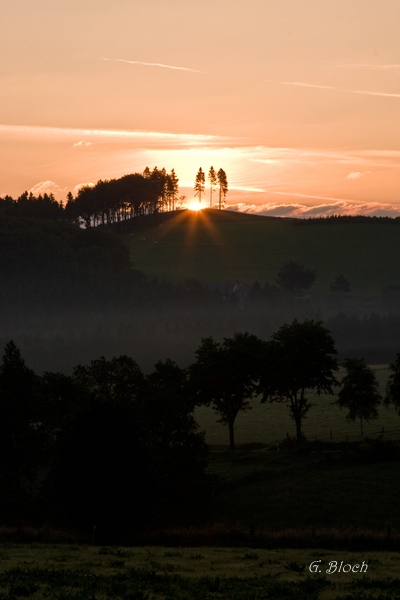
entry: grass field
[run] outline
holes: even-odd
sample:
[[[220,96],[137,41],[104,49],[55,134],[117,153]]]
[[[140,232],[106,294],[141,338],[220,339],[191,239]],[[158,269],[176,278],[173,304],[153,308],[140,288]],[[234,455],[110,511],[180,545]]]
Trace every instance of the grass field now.
[[[294,260],[317,272],[317,280],[312,292],[316,294],[327,294],[335,276],[342,273],[350,282],[352,294],[379,295],[383,287],[400,283],[400,228],[397,223],[373,221],[366,223],[347,222],[300,224],[297,220],[255,216],[229,211],[220,211],[207,209],[199,212],[181,211],[173,215],[163,214],[160,222],[141,226],[134,230],[133,235],[123,236],[129,245],[135,267],[144,271],[147,275],[171,281],[183,281],[192,278],[208,283],[234,281],[252,283],[257,279],[262,285],[266,282],[273,283],[279,269],[287,261]]]
[[[239,548],[169,548],[165,547],[119,548],[80,546],[4,545],[0,547],[0,599],[9,600],[20,598],[59,600],[217,600],[369,600],[373,599],[386,600],[398,598],[400,591],[400,555],[396,553],[322,551],[318,550],[274,550]],[[368,565],[366,573],[326,573],[330,562],[337,562],[338,569],[342,560],[344,565]],[[321,559],[321,573],[312,573],[309,569],[311,563]]]
[[[295,437],[295,424],[289,415],[289,411],[285,403],[260,403],[260,397],[251,401],[252,410],[239,413],[235,423],[235,437],[238,444],[262,443],[268,445],[281,443],[287,436]],[[309,397],[314,405],[310,410],[303,422],[303,432],[307,439],[338,442],[347,441],[360,441],[360,426],[358,422],[353,423],[346,421],[346,411],[339,408],[335,403],[337,395],[318,395],[311,392]],[[379,415],[377,419],[364,424],[364,437],[370,437],[396,440],[400,439],[400,418],[393,408],[388,409],[383,406],[379,409]],[[207,443],[211,445],[228,446],[228,431],[226,426],[217,423],[218,416],[210,407],[198,407],[194,413],[201,429],[205,431]],[[388,374],[386,365],[378,365],[373,367],[380,385],[380,394],[384,395]],[[337,378],[341,379],[342,375],[340,372]]]

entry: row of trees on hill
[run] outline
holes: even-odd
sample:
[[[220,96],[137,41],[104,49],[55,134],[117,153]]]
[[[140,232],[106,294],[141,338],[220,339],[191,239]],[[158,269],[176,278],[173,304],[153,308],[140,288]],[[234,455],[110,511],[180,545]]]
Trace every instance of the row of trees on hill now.
[[[219,190],[218,207],[220,211],[223,207],[228,189],[228,183],[227,176],[224,170],[220,168],[217,173],[212,165],[208,171],[207,179],[209,183],[210,195],[210,202],[209,207],[212,208],[213,206],[212,196],[214,191]],[[201,203],[202,194],[205,194],[205,181],[206,177],[201,167],[200,167],[196,175],[194,187],[195,197],[199,197],[199,203]]]
[[[65,220],[78,225],[84,224],[87,228],[93,226],[119,222],[133,217],[165,211],[172,211],[180,207],[184,198],[179,196],[178,178],[173,168],[169,174],[164,168],[160,169],[156,167],[151,171],[147,166],[143,173],[136,173],[124,176],[118,179],[104,180],[99,180],[94,186],[88,185],[81,187],[75,197],[69,191],[66,204],[57,201],[52,194],[46,194],[36,196],[31,193],[25,192],[15,200],[10,195],[0,199],[0,211],[24,218],[36,218],[58,220]]]
[[[124,176],[119,179],[105,180],[100,180],[93,186],[84,186],[78,192],[76,199],[69,195],[67,204],[65,208],[67,218],[77,222],[82,221],[87,227],[119,222],[135,217],[151,214],[167,210],[175,210],[179,205],[179,194],[178,179],[173,168],[169,175],[164,168],[160,170],[156,167],[151,171],[147,166],[143,174],[137,173]]]
[[[56,200],[53,194],[40,194],[36,196],[26,191],[16,199],[7,195],[0,199],[0,216],[6,215],[11,216],[16,216],[20,218],[33,218],[60,221],[65,219],[65,207],[63,203]]]

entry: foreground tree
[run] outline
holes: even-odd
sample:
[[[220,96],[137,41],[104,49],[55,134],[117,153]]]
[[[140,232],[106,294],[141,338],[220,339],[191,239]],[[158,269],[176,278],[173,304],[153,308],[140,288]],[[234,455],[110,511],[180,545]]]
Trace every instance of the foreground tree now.
[[[259,390],[263,394],[261,402],[272,401],[287,402],[291,417],[295,422],[297,443],[300,444],[302,437],[302,422],[312,405],[306,395],[309,391],[332,394],[332,387],[338,383],[334,375],[338,368],[337,360],[333,355],[337,354],[335,342],[330,333],[321,323],[308,320],[301,323],[296,320],[291,324],[285,324],[275,333],[265,347],[264,364]]]
[[[32,370],[27,367],[15,342],[11,341],[6,344],[0,370],[0,502],[7,504],[15,509],[16,516],[20,516],[23,502],[29,494],[29,490],[35,485],[35,464],[39,459],[40,449],[42,445],[42,415],[39,388],[39,379]]]
[[[276,282],[282,290],[291,293],[300,293],[310,288],[316,280],[316,272],[308,269],[294,261],[290,261],[285,263],[278,273],[276,280]]]
[[[210,405],[220,417],[218,421],[228,425],[230,447],[233,451],[235,446],[234,435],[234,423],[239,412],[251,409],[249,401],[256,393],[258,385],[260,366],[259,360],[264,342],[255,336],[247,333],[237,333],[231,338],[225,338],[222,344],[215,342],[212,337],[202,339],[200,346],[195,354],[197,361],[189,368],[190,380],[196,404]]]
[[[386,406],[393,405],[400,416],[400,352],[396,357],[395,361],[388,366],[389,376],[386,388],[385,402]]]
[[[378,391],[378,383],[374,372],[366,363],[365,359],[346,358],[343,364],[346,370],[346,374],[342,380],[337,402],[340,408],[345,408],[349,411],[346,417],[348,421],[354,422],[359,419],[361,432],[361,438],[364,438],[363,425],[364,421],[368,421],[372,419],[376,419],[378,415],[377,409],[382,399]]]
[[[227,176],[225,172],[222,168],[220,168],[217,174],[217,178],[219,189],[219,210],[221,210],[223,204],[228,190],[228,185]]]
[[[205,190],[205,175],[200,166],[198,173],[196,174],[195,185],[194,184],[195,197],[198,196],[199,198],[199,203],[201,203],[201,197]]]
[[[145,377],[134,360],[126,355],[107,360],[103,357],[85,366],[76,366],[71,382],[62,380],[59,376],[47,378],[50,393],[63,390],[65,399],[70,395],[70,383],[74,384],[80,405],[74,402],[74,409],[62,413],[52,450],[52,458],[45,488],[45,497],[49,514],[60,524],[89,527],[96,525],[99,532],[111,536],[128,532],[131,527],[138,529],[167,519],[176,512],[191,511],[197,502],[195,493],[204,474],[206,451],[204,437],[193,417],[194,403],[188,398],[186,373],[171,361],[156,364],[154,372]]]

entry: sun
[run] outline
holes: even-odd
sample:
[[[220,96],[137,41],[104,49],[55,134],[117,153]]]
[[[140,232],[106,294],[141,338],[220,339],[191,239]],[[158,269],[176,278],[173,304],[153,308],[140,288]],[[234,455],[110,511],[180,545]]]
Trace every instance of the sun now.
[[[203,205],[197,200],[195,200],[189,204],[187,208],[192,211],[199,211],[203,209]]]

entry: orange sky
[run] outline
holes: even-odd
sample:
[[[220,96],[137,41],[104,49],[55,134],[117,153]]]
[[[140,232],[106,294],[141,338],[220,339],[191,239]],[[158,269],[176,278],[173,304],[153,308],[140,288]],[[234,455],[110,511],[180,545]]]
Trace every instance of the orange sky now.
[[[59,200],[80,184],[119,176],[154,166],[176,169],[182,192],[192,199],[195,174],[200,166],[207,172],[210,166],[226,170],[229,184],[228,203],[237,208],[276,215],[310,216],[339,213],[400,214],[400,45],[399,40],[400,0],[206,0],[190,2],[183,0],[148,0],[140,3],[133,0],[16,0],[2,4],[0,72],[1,81],[0,120],[0,194],[17,196],[25,190],[53,191]]]

